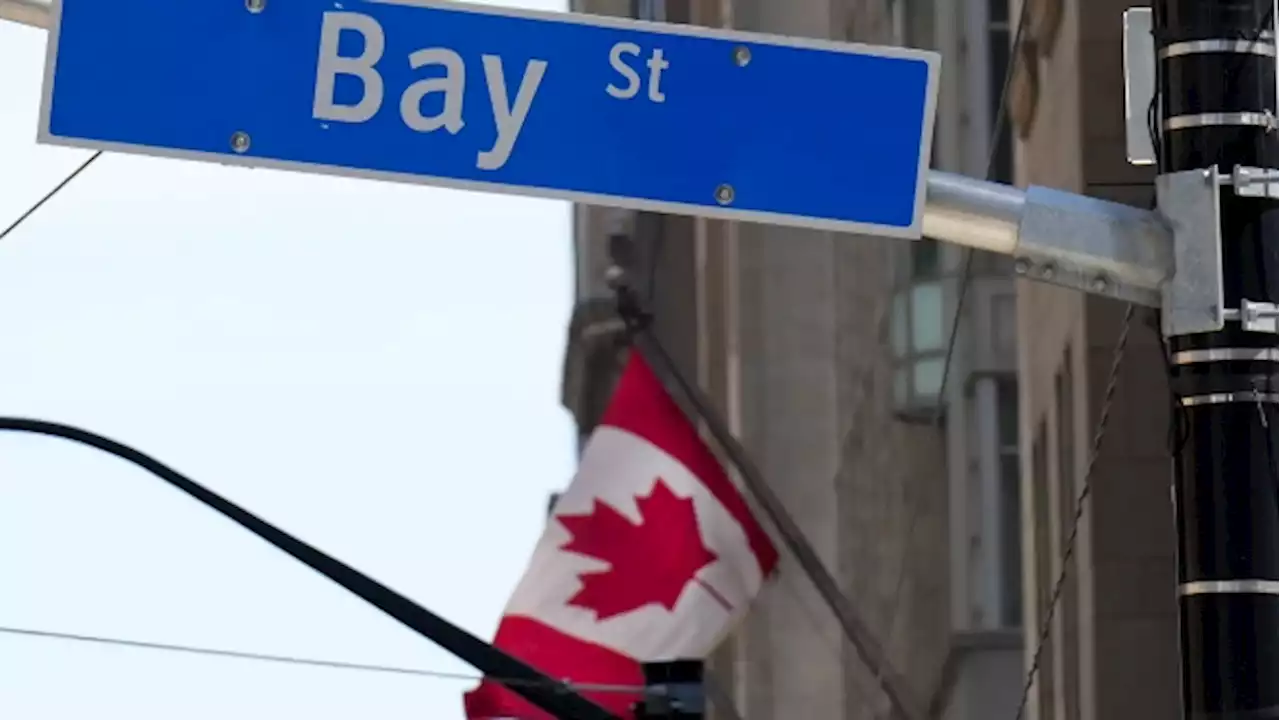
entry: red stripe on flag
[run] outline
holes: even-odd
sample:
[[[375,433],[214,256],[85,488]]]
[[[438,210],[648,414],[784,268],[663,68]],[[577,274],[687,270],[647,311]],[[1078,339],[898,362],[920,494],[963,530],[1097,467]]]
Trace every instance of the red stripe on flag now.
[[[631,718],[633,705],[640,700],[644,679],[639,662],[602,646],[570,636],[533,619],[517,616],[503,617],[494,641],[496,646],[553,678],[574,684],[635,688],[635,691],[607,690],[584,690],[580,693],[621,718]],[[465,714],[471,720],[509,718],[517,720],[556,720],[551,716],[493,680],[485,680],[475,689],[464,696]]]
[[[601,423],[639,436],[671,455],[699,479],[743,528],[763,576],[768,576],[777,564],[778,553],[768,536],[755,520],[745,502],[717,459],[705,444],[695,429],[639,353],[632,352]]]

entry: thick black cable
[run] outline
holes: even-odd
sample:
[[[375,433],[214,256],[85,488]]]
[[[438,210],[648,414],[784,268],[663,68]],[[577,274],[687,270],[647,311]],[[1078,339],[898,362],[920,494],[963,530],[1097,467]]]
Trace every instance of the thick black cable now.
[[[522,697],[556,717],[565,720],[618,720],[613,714],[561,683],[429,611],[411,600],[362,573],[283,531],[142,452],[100,435],[68,425],[24,418],[0,417],[0,430],[58,437],[92,447],[137,465],[327,577]]]

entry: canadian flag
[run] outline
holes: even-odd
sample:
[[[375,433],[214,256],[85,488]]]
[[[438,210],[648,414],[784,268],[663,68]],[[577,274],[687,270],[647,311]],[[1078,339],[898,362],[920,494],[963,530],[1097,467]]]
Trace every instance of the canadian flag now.
[[[584,449],[576,477],[555,504],[547,529],[536,546],[528,569],[507,604],[493,644],[552,677],[583,687],[582,694],[620,717],[630,717],[644,682],[640,662],[705,657],[732,627],[777,565],[777,552],[721,466],[638,353],[632,352],[604,417]],[[504,718],[542,720],[550,716],[494,681],[486,680],[464,697],[466,715],[473,720]]]

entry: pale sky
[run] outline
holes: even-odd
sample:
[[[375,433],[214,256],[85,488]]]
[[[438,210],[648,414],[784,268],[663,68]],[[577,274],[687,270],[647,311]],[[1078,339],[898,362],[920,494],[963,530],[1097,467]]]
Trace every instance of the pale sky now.
[[[573,289],[569,206],[563,203],[107,154],[0,245],[0,413],[75,424],[132,444],[487,639],[543,527],[547,494],[566,484],[575,467],[575,432],[559,401],[560,366]],[[471,669],[338,587],[146,473],[108,455],[59,440],[0,433],[0,626],[460,672]],[[464,681],[287,666],[0,635],[0,717],[18,720],[189,720],[460,719]],[[0,228],[6,226],[89,154],[34,144],[46,35],[41,31],[0,22]],[[563,10],[555,0],[525,1],[526,6]]]

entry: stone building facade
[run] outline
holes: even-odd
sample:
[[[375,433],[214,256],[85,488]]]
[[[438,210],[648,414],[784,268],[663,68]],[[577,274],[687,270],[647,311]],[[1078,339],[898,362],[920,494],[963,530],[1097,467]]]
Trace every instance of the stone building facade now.
[[[1054,577],[1078,491],[1121,308],[1063,290],[1015,283],[1007,258],[975,254],[945,392],[938,392],[966,256],[943,245],[578,206],[574,211],[578,304],[569,332],[563,400],[589,435],[610,392],[622,352],[603,275],[610,263],[624,264],[655,312],[658,333],[687,374],[705,387],[905,678],[915,703],[935,719],[1013,718],[1034,649],[1046,582]],[[1033,182],[1141,204],[1150,200],[1151,174],[1125,164],[1119,38],[1121,5],[1113,0],[1034,0],[1024,43],[1010,47],[1021,5],[996,0],[575,0],[572,10],[782,34],[938,49],[944,58],[933,166],[976,176],[1011,182]],[[1174,713],[1172,568],[1163,438],[1163,379],[1153,372],[1154,335],[1135,328],[1110,440],[1094,477],[1094,506],[1085,521],[1080,550],[1028,709],[1040,719],[1164,717]],[[799,568],[784,554],[781,574],[713,658],[712,671],[744,720],[887,718],[887,706],[871,669],[863,664]],[[1010,124],[993,136],[1005,71],[1015,61]],[[1164,697],[1138,713],[1133,682]]]

